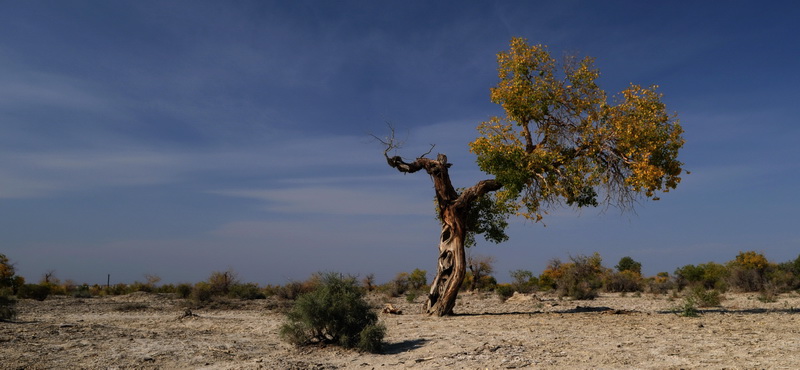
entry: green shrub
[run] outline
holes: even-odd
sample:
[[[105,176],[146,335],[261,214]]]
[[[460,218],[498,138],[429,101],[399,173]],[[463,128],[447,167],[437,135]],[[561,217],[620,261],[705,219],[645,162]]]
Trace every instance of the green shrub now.
[[[316,343],[327,343],[339,345],[348,348],[357,348],[364,351],[379,352],[385,332],[385,327],[378,323],[377,315],[365,300],[363,291],[358,285],[354,277],[347,277],[334,273],[329,273],[321,276],[321,281],[319,286],[311,292],[303,295],[298,298],[293,309],[287,313],[288,322],[281,326],[280,332],[283,339],[296,345],[304,345]]]
[[[193,289],[192,285],[186,283],[182,283],[176,286],[176,292],[178,296],[179,297],[185,299],[190,297]]]
[[[598,253],[595,253],[591,256],[578,255],[570,258],[572,263],[566,263],[560,266],[563,271],[556,282],[557,289],[560,297],[568,296],[573,299],[578,300],[590,300],[597,297],[599,288],[602,287],[602,277],[607,273],[607,269],[602,266],[602,259]]]
[[[197,282],[191,291],[190,298],[191,300],[198,303],[206,302],[210,302],[215,293],[212,287],[209,283],[205,282]]]
[[[413,290],[406,293],[406,301],[409,303],[413,303],[420,295],[420,291],[418,290]]]
[[[514,290],[521,293],[530,293],[535,292],[539,284],[539,279],[533,275],[532,271],[524,270],[514,270],[509,272],[514,281],[511,284]]]
[[[609,292],[639,292],[643,290],[644,281],[640,274],[631,270],[623,270],[619,272],[612,272],[606,275],[604,281],[605,289]]]
[[[700,312],[697,308],[696,300],[691,296],[685,296],[682,305],[674,308],[673,310],[678,316],[689,317],[694,317],[698,316]]]
[[[514,286],[511,284],[497,284],[495,287],[495,291],[499,298],[504,302],[513,295],[516,290]]]
[[[619,272],[630,271],[635,273],[641,276],[641,263],[634,260],[631,257],[627,256],[623,257],[615,267]]]
[[[698,307],[714,307],[719,306],[723,298],[719,291],[715,290],[708,290],[700,286],[695,286],[687,296],[688,297],[694,300]]]
[[[394,280],[389,283],[387,290],[387,294],[391,297],[399,297],[408,291],[410,287],[409,280],[409,274],[404,272],[397,274]]]
[[[19,288],[17,295],[18,297],[24,299],[33,299],[39,301],[44,301],[50,293],[50,286],[47,284],[26,284]]]
[[[362,280],[363,287],[369,292],[373,291],[375,288],[375,277],[373,273],[370,273],[365,276]]]
[[[647,289],[650,293],[657,294],[667,294],[670,290],[675,289],[676,285],[674,281],[670,278],[669,273],[665,272],[660,272],[654,277],[648,278],[646,283]]]
[[[265,299],[266,295],[260,289],[257,284],[253,283],[242,283],[238,284],[231,285],[229,292],[229,296],[240,299],[246,300]]]
[[[687,265],[680,268],[676,269],[675,274],[679,291],[688,286],[700,285],[707,289],[713,289],[721,291],[727,290],[727,285],[726,281],[729,275],[729,270],[723,265],[712,262],[696,266],[692,265]]]
[[[0,321],[10,321],[15,319],[17,314],[16,309],[16,299],[10,294],[11,292],[7,289],[0,288]]]
[[[127,284],[122,283],[118,283],[118,284],[113,285],[106,288],[106,294],[115,296],[120,295],[128,294],[132,292],[129,288]]]
[[[72,296],[75,298],[91,298],[92,296],[90,288],[87,284],[83,284],[83,285],[75,287],[72,291]]]
[[[314,290],[318,282],[300,282],[294,281],[282,286],[277,288],[275,293],[279,297],[288,300],[295,300],[304,294],[308,293]]]
[[[420,290],[424,288],[427,284],[427,272],[424,270],[417,269],[415,269],[408,275],[407,280],[410,289],[416,290]]]
[[[231,288],[235,285],[239,283],[237,275],[232,269],[223,272],[217,271],[212,273],[209,277],[207,281],[211,288],[213,295],[228,295]]]

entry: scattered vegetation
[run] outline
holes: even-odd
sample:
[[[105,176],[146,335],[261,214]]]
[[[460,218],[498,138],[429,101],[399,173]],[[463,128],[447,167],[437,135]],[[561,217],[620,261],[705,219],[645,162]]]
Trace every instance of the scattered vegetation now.
[[[602,259],[598,253],[595,253],[591,256],[581,255],[570,257],[571,262],[558,265],[560,270],[556,282],[557,290],[559,297],[568,297],[578,300],[587,300],[594,299],[598,294],[600,289],[603,285],[603,276],[608,274],[608,270],[602,266]]]
[[[16,300],[13,296],[17,287],[24,284],[24,279],[15,275],[15,269],[13,265],[5,255],[0,253],[0,321],[6,321],[13,320],[16,316]]]
[[[551,260],[543,272],[537,276],[530,270],[510,270],[511,282],[499,284],[491,274],[494,270],[493,258],[484,256],[469,257],[467,277],[461,288],[484,292],[494,292],[503,302],[516,292],[527,294],[539,291],[551,291],[559,296],[578,300],[593,299],[602,291],[638,295],[645,292],[661,295],[671,294],[671,299],[681,299],[683,304],[674,311],[689,315],[698,308],[719,306],[727,291],[758,293],[757,299],[766,303],[777,301],[780,294],[800,290],[800,256],[793,260],[781,263],[773,263],[762,253],[745,250],[726,263],[709,262],[697,265],[687,265],[677,268],[673,274],[661,272],[651,277],[643,277],[641,263],[628,256],[621,258],[613,269],[603,267],[600,254],[572,256],[567,263],[557,259]],[[145,275],[144,283],[137,281],[131,284],[98,285],[78,284],[71,280],[60,280],[52,269],[43,274],[38,284],[26,284],[23,277],[16,275],[14,266],[5,255],[0,254],[0,320],[10,320],[15,317],[17,299],[45,300],[52,296],[68,296],[84,298],[145,292],[168,294],[187,300],[187,307],[223,308],[237,307],[239,300],[251,300],[275,297],[266,305],[288,310],[302,297],[319,290],[329,279],[328,275],[315,274],[305,281],[292,281],[284,285],[272,285],[260,286],[255,283],[243,283],[232,269],[212,272],[206,280],[198,283],[160,284],[161,278],[155,275]],[[363,293],[376,292],[391,297],[403,297],[411,304],[425,297],[429,288],[426,270],[415,269],[410,272],[401,272],[390,281],[379,286],[373,273],[359,280],[357,288]]]
[[[18,289],[17,296],[22,299],[33,299],[39,301],[43,301],[50,295],[51,287],[46,284],[25,284]]]
[[[467,263],[468,273],[463,285],[468,287],[468,291],[488,291],[493,290],[497,282],[491,275],[494,271],[494,257],[490,256],[476,255],[474,256],[470,254],[467,257]]]
[[[508,298],[512,297],[516,290],[514,286],[511,284],[497,284],[495,288],[495,291],[498,296],[501,300],[505,302]]]
[[[514,291],[521,293],[532,293],[536,291],[538,287],[539,283],[539,279],[530,271],[526,270],[514,270],[509,272],[513,280],[510,287],[513,289],[512,296]],[[502,290],[507,288],[499,288]],[[498,288],[500,287],[498,284]]]
[[[335,344],[347,348],[357,348],[363,351],[374,352],[380,351],[386,327],[378,323],[377,315],[363,298],[364,292],[358,285],[354,277],[348,277],[335,273],[328,273],[321,276],[321,282],[312,292],[305,294],[298,298],[293,309],[287,313],[288,322],[281,327],[280,333],[285,340],[295,345],[322,344]]]

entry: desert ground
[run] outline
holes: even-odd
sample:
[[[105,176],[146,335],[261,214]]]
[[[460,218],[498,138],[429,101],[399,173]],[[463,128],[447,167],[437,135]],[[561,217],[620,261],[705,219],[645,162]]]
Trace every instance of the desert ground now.
[[[196,308],[187,316],[185,301],[171,296],[141,292],[123,296],[96,298],[51,297],[44,301],[22,300],[17,304],[18,316],[14,322],[0,322],[0,367],[4,369],[391,369],[614,368],[703,369],[800,368],[800,294],[783,294],[774,302],[764,303],[754,294],[726,294],[722,306],[704,309],[699,317],[683,317],[673,313],[683,300],[671,296],[603,294],[595,300],[574,301],[547,295],[517,295],[505,302],[490,293],[462,294],[455,309],[457,316],[438,318],[421,313],[422,297],[410,304],[403,298],[390,299],[376,294],[368,298],[377,308],[389,303],[404,311],[400,315],[380,313],[380,319],[388,329],[382,354],[361,353],[332,346],[295,347],[280,340],[278,331],[289,303],[276,299],[237,301],[215,308]]]

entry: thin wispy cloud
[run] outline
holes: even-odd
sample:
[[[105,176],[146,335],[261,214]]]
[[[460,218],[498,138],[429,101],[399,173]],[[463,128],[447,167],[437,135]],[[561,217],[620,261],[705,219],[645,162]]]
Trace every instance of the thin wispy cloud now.
[[[512,240],[496,247],[478,246],[478,252],[497,256],[499,281],[511,267],[533,269],[568,252],[596,251],[613,259],[627,252],[642,262],[647,273],[674,269],[677,260],[667,261],[651,248],[678,251],[685,264],[713,257],[724,263],[732,246],[760,248],[758,237],[771,247],[767,254],[778,260],[796,257],[796,236],[791,235],[799,153],[793,141],[797,135],[796,68],[797,12],[794,8],[708,3],[640,5],[505,2],[489,3],[281,2],[199,2],[13,3],[0,11],[0,208],[0,245],[27,278],[55,268],[67,279],[93,268],[92,257],[106,252],[102,263],[140,278],[142,273],[174,274],[173,281],[198,278],[195,272],[169,261],[152,264],[152,253],[181,258],[197,251],[191,265],[211,269],[235,268],[273,282],[304,278],[303,273],[335,267],[349,273],[380,265],[392,272],[435,266],[438,225],[434,217],[432,182],[424,172],[404,175],[386,165],[381,148],[369,135],[385,136],[389,120],[407,144],[395,153],[410,160],[430,150],[448,155],[454,186],[467,187],[484,178],[467,146],[477,135],[475,126],[502,111],[488,96],[497,79],[496,56],[514,35],[549,46],[554,55],[592,55],[601,71],[600,85],[613,94],[632,83],[661,85],[668,110],[677,112],[688,138],[680,158],[692,172],[676,190],[640,208],[638,215],[618,217],[616,211],[554,209],[542,225],[512,219]],[[270,261],[268,270],[255,261]]]
[[[264,207],[271,212],[297,214],[357,215],[408,215],[429,216],[433,214],[433,208],[432,201],[426,202],[418,197],[406,195],[399,191],[387,191],[383,189],[378,190],[361,187],[356,189],[345,187],[330,187],[314,186],[312,187],[297,187],[281,189],[216,191],[214,194],[252,199],[264,202]]]

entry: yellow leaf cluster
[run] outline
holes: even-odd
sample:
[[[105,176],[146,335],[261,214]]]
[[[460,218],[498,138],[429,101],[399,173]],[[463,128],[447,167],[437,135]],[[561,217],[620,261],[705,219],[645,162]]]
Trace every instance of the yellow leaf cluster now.
[[[656,86],[645,88],[633,85],[621,92],[614,103],[608,103],[606,93],[595,83],[601,72],[594,67],[594,60],[588,57],[581,59],[567,58],[560,71],[544,45],[529,45],[525,39],[513,38],[509,50],[497,54],[499,83],[491,90],[491,100],[503,107],[505,117],[494,117],[478,126],[479,137],[470,144],[470,151],[476,154],[479,167],[496,178],[505,187],[498,193],[497,201],[506,203],[508,208],[530,219],[541,220],[541,206],[562,202],[594,205],[595,188],[599,187],[606,192],[604,199],[632,199],[626,196],[614,197],[612,193],[635,193],[655,198],[655,192],[674,189],[681,180],[683,162],[677,161],[678,151],[683,146],[682,129],[676,117],[668,113]]]

